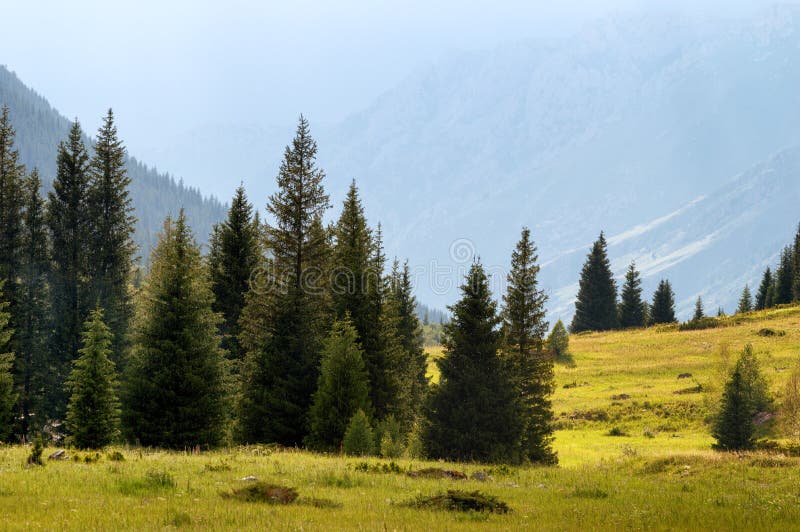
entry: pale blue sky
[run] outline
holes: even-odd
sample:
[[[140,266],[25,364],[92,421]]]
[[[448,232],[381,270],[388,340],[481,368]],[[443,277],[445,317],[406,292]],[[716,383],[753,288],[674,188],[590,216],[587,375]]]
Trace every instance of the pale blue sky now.
[[[413,71],[454,50],[494,47],[505,42],[570,34],[588,21],[613,12],[650,11],[663,8],[696,14],[717,14],[721,5],[725,16],[743,14],[766,3],[752,0],[664,1],[625,0],[495,1],[450,0],[434,2],[422,0],[386,1],[364,0],[263,2],[186,0],[134,1],[83,0],[9,1],[3,7],[4,22],[0,40],[0,64],[6,64],[68,117],[78,116],[91,132],[108,106],[115,107],[123,136],[133,154],[205,122],[271,124],[286,124],[302,112],[317,122],[334,122],[361,108]]]

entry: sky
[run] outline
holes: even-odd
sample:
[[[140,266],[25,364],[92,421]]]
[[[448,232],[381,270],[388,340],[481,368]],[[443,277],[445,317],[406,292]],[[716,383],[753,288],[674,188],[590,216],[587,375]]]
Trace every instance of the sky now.
[[[491,48],[513,41],[570,36],[587,22],[610,14],[668,9],[700,16],[744,14],[765,4],[754,0],[663,1],[623,0],[498,1],[472,0],[414,0],[392,1],[364,0],[265,2],[186,0],[124,0],[112,2],[105,0],[30,0],[5,2],[2,14],[13,23],[4,23],[0,39],[0,64],[5,64],[68,118],[78,117],[87,131],[95,131],[106,108],[113,107],[123,136],[131,153],[145,152],[196,127],[207,123],[270,125],[292,123],[301,112],[318,123],[335,123],[361,108],[413,72],[455,51]]]

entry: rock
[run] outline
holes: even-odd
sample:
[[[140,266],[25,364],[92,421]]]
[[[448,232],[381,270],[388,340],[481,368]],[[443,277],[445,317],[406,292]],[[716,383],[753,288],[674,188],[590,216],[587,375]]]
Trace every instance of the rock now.
[[[247,476],[239,480],[246,482],[253,482],[258,481],[258,478],[254,476],[250,475],[251,476]]]
[[[65,450],[63,449],[59,449],[48,456],[48,460],[63,460],[67,459],[67,455]]]
[[[470,477],[470,479],[479,481],[484,482],[488,480],[488,476],[485,472],[479,471],[475,471]]]
[[[692,378],[692,374],[690,373],[680,373],[677,378],[680,379]]]
[[[776,416],[770,412],[762,412],[764,411],[758,413],[754,416],[753,421],[754,425],[759,426],[773,419]]]

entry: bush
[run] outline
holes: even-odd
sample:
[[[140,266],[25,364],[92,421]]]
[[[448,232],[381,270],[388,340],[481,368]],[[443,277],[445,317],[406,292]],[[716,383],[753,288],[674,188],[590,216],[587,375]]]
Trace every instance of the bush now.
[[[389,416],[378,424],[375,430],[375,448],[383,458],[396,458],[402,456],[405,448],[403,431],[400,423],[393,416]]]
[[[270,484],[265,482],[255,482],[240,488],[235,488],[231,492],[222,494],[223,498],[234,499],[245,502],[263,502],[271,504],[279,504],[286,505],[295,501],[298,497],[298,491],[294,488]]]
[[[123,454],[119,451],[115,450],[107,454],[107,457],[109,461],[119,462],[124,461],[125,461],[125,458]]]
[[[345,432],[343,443],[344,454],[358,456],[372,455],[374,447],[374,435],[369,420],[363,410],[358,410],[352,417]]]
[[[628,433],[621,428],[617,426],[613,426],[606,434],[608,436],[617,437],[621,437],[628,436]]]
[[[27,459],[27,464],[32,465],[43,465],[42,455],[44,448],[43,442],[41,436],[35,439],[32,450]]]
[[[478,491],[471,492],[467,492],[459,490],[448,490],[446,493],[433,496],[421,496],[414,500],[404,504],[407,506],[419,508],[466,512],[485,512],[490,513],[505,514],[511,511],[508,505],[494,496],[486,495]]]

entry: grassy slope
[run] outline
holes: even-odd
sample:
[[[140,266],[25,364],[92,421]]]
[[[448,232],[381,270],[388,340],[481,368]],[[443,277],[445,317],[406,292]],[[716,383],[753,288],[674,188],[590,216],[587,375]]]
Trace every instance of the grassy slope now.
[[[413,479],[401,474],[359,473],[352,468],[359,459],[320,456],[302,452],[265,452],[251,447],[196,455],[123,449],[125,462],[110,462],[104,457],[98,463],[50,462],[44,467],[27,468],[24,463],[27,450],[21,447],[0,447],[0,529],[154,529],[177,526],[202,529],[435,529],[478,528],[488,523],[502,529],[790,529],[800,522],[800,495],[796,484],[800,460],[754,454],[738,456],[712,453],[705,421],[714,393],[677,394],[673,392],[699,383],[707,388],[715,382],[720,349],[726,343],[733,358],[745,343],[752,342],[776,391],[792,366],[800,353],[800,308],[752,315],[736,326],[692,333],[652,329],[621,333],[589,334],[571,338],[574,367],[560,363],[557,368],[558,391],[553,399],[560,426],[556,442],[563,466],[556,468],[523,468],[494,473],[488,482]],[[483,490],[508,502],[515,512],[507,516],[463,515],[399,507],[395,502],[455,488]],[[239,485],[246,475],[298,488],[302,497],[326,498],[342,505],[338,508],[319,508],[308,505],[277,507],[226,500],[219,494]],[[159,486],[146,479],[151,472],[169,472],[175,486]],[[783,336],[765,338],[756,333],[764,326],[787,333]],[[603,435],[614,425],[630,434],[624,438]],[[603,412],[608,420],[586,421],[586,411]],[[477,465],[448,465],[470,473],[483,468]],[[400,460],[403,469],[423,467],[423,463]],[[692,372],[693,379],[677,380],[677,373]],[[630,395],[630,399],[612,400],[618,394]],[[574,382],[582,386],[564,388]]]

